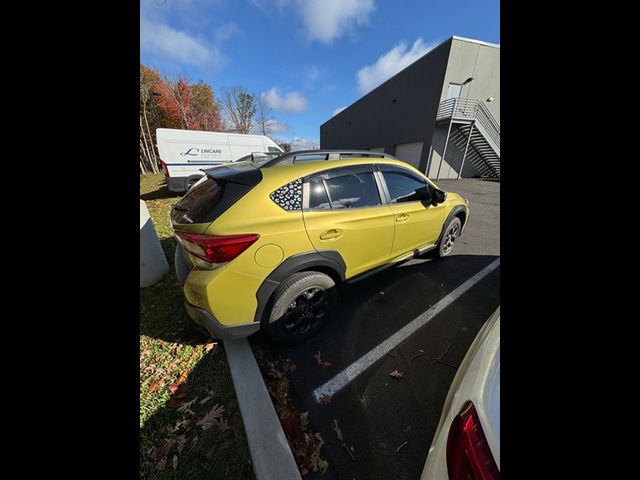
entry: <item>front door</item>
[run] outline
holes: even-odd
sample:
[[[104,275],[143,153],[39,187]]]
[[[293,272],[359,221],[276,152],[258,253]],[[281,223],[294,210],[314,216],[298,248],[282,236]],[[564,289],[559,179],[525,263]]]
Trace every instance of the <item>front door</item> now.
[[[374,175],[373,165],[358,165],[331,169],[311,176],[305,180],[304,189],[303,216],[308,236],[317,251],[335,250],[341,255],[346,265],[346,276],[349,278],[388,262],[394,238],[394,214],[390,207],[382,202],[377,182]]]
[[[390,199],[390,207],[394,215],[395,232],[391,255],[392,259],[402,256],[407,253],[423,247],[433,245],[436,241],[441,231],[444,219],[444,208],[443,203],[433,207],[428,201],[417,199],[419,192],[425,189],[432,193],[433,187],[425,179],[416,173],[401,167],[380,164],[378,165],[386,184]]]

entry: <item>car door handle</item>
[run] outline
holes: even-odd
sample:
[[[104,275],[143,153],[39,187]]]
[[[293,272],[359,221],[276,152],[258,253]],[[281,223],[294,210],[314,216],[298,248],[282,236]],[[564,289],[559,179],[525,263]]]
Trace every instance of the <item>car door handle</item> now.
[[[401,214],[396,217],[396,222],[405,222],[409,220],[409,215],[405,213]]]
[[[340,230],[336,229],[333,229],[326,231],[320,235],[320,239],[323,240],[327,240],[336,239],[342,236],[343,234],[344,233]]]

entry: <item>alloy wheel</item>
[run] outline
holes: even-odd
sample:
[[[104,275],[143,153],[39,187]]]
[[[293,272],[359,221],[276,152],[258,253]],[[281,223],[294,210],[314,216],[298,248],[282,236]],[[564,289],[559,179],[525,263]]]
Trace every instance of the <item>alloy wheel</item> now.
[[[460,232],[460,228],[458,223],[453,223],[446,233],[443,245],[443,253],[448,254],[453,247],[454,243]]]
[[[320,323],[327,312],[329,304],[329,299],[326,290],[315,286],[309,287],[296,296],[294,300],[288,307],[283,316],[284,327],[290,335],[295,336],[303,335],[316,328]]]

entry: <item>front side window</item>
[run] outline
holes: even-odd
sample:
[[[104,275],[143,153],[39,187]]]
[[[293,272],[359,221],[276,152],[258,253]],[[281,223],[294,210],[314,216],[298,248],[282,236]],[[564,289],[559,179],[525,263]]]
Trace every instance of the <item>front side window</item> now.
[[[424,198],[422,192],[428,192],[429,198],[432,190],[428,182],[414,173],[403,168],[385,165],[380,167],[387,186],[391,203],[400,203],[420,200]]]
[[[336,168],[314,175],[308,180],[310,189],[309,202],[309,208],[325,208],[328,200],[330,208],[334,210],[358,208],[376,206],[381,204],[380,196],[371,165],[359,165],[359,166]]]

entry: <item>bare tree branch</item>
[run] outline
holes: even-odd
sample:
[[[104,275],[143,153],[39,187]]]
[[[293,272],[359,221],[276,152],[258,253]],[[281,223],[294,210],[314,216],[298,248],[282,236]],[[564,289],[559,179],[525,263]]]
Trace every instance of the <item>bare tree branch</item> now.
[[[242,86],[228,87],[222,90],[221,101],[221,106],[227,120],[231,127],[238,133],[246,134],[251,133],[256,112],[256,104],[255,97]]]
[[[274,120],[271,107],[267,103],[265,94],[262,94],[257,97],[257,102],[256,119],[259,127],[263,135],[267,135]]]

